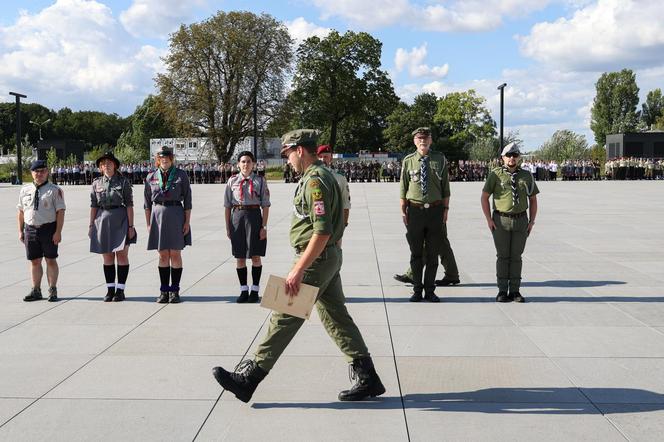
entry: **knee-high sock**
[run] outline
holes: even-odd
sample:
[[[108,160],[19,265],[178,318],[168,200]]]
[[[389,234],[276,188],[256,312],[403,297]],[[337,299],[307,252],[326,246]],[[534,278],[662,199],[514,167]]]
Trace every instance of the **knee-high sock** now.
[[[158,269],[159,270],[160,282],[161,286],[160,291],[169,291],[170,270],[170,266],[163,267],[159,266]]]
[[[183,269],[181,268],[177,268],[171,267],[171,286],[172,290],[179,290],[179,287],[182,273]]]
[[[252,289],[253,291],[257,291],[259,290],[260,280],[262,272],[262,265],[258,266],[252,266]]]
[[[247,267],[244,267],[240,268],[236,268],[236,270],[238,278],[240,285],[242,288],[242,290],[246,290],[247,284]]]
[[[107,287],[114,288],[115,286],[115,278],[116,274],[115,265],[111,264],[112,265],[103,265],[104,274]]]
[[[129,269],[129,265],[117,265],[117,277],[118,282],[116,286],[119,290],[120,289],[124,290],[126,281],[128,276]]]

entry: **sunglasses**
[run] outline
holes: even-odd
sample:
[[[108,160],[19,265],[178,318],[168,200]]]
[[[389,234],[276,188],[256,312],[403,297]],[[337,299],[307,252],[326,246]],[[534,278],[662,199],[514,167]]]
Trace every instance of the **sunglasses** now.
[[[505,155],[506,157],[511,158],[517,158],[521,155],[513,153],[509,153]]]

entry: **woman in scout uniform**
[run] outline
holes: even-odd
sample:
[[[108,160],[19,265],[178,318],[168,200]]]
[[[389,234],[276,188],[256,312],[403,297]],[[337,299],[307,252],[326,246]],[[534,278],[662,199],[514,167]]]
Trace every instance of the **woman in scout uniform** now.
[[[148,241],[148,250],[158,250],[159,255],[160,295],[156,301],[160,303],[180,303],[179,288],[182,272],[182,265],[181,250],[186,246],[191,244],[190,218],[192,206],[192,201],[190,183],[186,172],[175,167],[173,151],[165,146],[157,154],[157,170],[149,174],[145,181],[144,204],[146,221],[149,234]]]
[[[226,229],[227,237],[231,240],[233,256],[237,259],[237,272],[241,293],[235,302],[242,303],[255,303],[259,301],[258,293],[262,269],[261,256],[265,256],[266,249],[267,227],[270,203],[269,192],[266,179],[252,172],[256,159],[250,151],[242,151],[238,157],[238,165],[240,173],[230,178],[226,187],[224,199]],[[246,260],[250,256],[252,263],[252,284],[250,293],[247,283],[247,273]]]
[[[120,162],[111,152],[107,152],[96,160],[96,166],[100,168],[103,175],[93,181],[91,188],[90,223],[89,225],[90,251],[103,255],[103,268],[108,292],[104,298],[105,302],[115,301],[119,302],[125,299],[124,289],[129,270],[128,250],[129,244],[136,243],[136,232],[134,226],[133,195],[131,182],[119,173]],[[115,282],[116,274],[116,260],[117,262],[117,283]]]
[[[502,151],[503,166],[492,170],[488,176],[483,189],[481,199],[482,208],[489,228],[492,233],[497,253],[496,273],[499,292],[496,298],[496,302],[525,302],[525,298],[520,293],[522,262],[521,256],[525,248],[526,241],[534,225],[537,212],[537,195],[539,191],[531,173],[522,169],[518,165],[520,154],[518,147],[513,143],[509,143]],[[490,213],[489,196],[493,194],[493,214]]]

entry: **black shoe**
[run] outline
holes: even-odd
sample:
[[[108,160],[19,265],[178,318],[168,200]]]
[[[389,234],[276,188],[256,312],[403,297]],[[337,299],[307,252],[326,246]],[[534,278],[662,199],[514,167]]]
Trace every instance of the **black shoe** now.
[[[410,297],[409,301],[412,302],[419,302],[423,300],[422,294],[417,292],[416,292]]]
[[[124,291],[123,289],[117,289],[113,298],[113,302],[120,302],[125,300],[125,296]]]
[[[433,293],[429,293],[425,294],[424,299],[424,300],[429,302],[436,303],[440,302],[440,301],[439,297],[432,292]]]
[[[104,298],[104,302],[110,302],[112,301],[115,294],[115,288],[113,287],[108,287],[107,292],[107,293]]]
[[[179,290],[171,292],[170,291],[169,303],[174,304],[180,303],[181,302],[179,294]]]
[[[496,302],[504,303],[511,302],[512,300],[512,298],[506,293],[508,292],[500,291],[497,296],[496,298]]]
[[[168,303],[169,301],[169,292],[167,291],[161,291],[160,295],[157,300],[157,303],[164,304]]]
[[[238,365],[232,373],[227,371],[221,367],[214,367],[212,371],[214,376],[217,381],[224,389],[229,391],[235,395],[238,399],[245,403],[250,400],[259,383],[266,377],[267,373],[263,370],[252,360],[245,360]]]
[[[510,296],[514,302],[520,303],[524,303],[525,302],[525,298],[519,293],[521,292],[514,292],[510,293]]]
[[[247,302],[250,303],[258,303],[259,301],[259,295],[257,291],[254,291],[252,290],[249,295],[248,298]]]
[[[351,381],[358,381],[348,390],[340,391],[338,398],[341,401],[360,401],[371,397],[375,397],[381,395],[386,391],[378,375],[375,370],[372,359],[369,357],[359,359],[355,359],[349,367],[349,373]]]
[[[412,284],[413,283],[413,279],[405,274],[396,274],[392,277],[396,280],[403,283],[408,283]]]
[[[44,299],[43,298],[40,288],[33,288],[28,295],[27,295],[22,299],[26,302],[30,302],[40,300]]]
[[[436,280],[435,283],[436,286],[445,286],[461,284],[459,278],[455,279],[444,277],[444,278],[440,280]]]
[[[48,302],[58,302],[57,289],[56,287],[50,287],[49,290]]]
[[[249,292],[245,290],[242,290],[240,296],[236,299],[236,303],[247,303],[249,299]]]

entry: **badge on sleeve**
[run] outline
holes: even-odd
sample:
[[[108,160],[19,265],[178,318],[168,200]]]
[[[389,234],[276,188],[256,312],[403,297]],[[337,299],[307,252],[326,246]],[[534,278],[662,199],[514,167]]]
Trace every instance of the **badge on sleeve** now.
[[[320,200],[318,201],[314,201],[314,214],[317,216],[321,216],[325,215],[325,208],[324,201]]]
[[[323,194],[322,196],[322,191],[318,188],[317,188],[312,191],[312,198],[315,200],[322,200]]]

